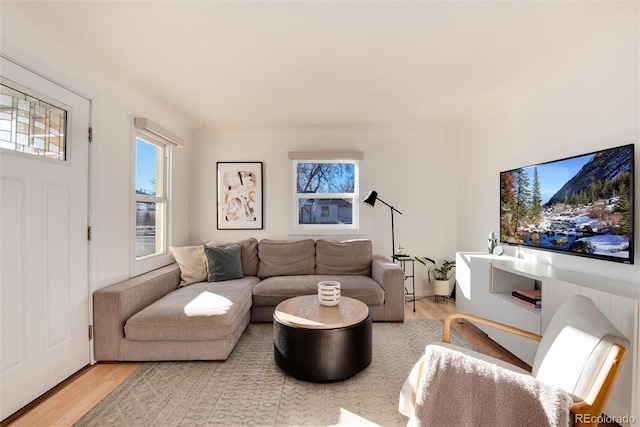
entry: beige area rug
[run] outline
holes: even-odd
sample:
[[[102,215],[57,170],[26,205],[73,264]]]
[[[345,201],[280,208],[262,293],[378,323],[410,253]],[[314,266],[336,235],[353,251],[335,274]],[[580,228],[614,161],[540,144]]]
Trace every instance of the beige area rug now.
[[[427,344],[441,340],[443,322],[438,320],[408,320],[403,323],[373,323],[373,359],[368,368],[351,378],[341,382],[322,384],[304,382],[287,375],[275,364],[273,356],[273,328],[271,324],[250,324],[227,361],[223,363],[189,362],[152,362],[143,364],[137,371],[74,425],[79,426],[268,426],[352,426],[356,425],[403,426],[408,420],[398,412],[398,398],[402,384]],[[453,330],[452,342],[471,348],[475,347]]]

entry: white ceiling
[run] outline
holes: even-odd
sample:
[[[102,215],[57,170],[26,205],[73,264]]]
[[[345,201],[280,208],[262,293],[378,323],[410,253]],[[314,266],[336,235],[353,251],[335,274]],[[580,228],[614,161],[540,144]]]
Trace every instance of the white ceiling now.
[[[486,102],[504,86],[578,43],[614,15],[625,11],[625,3],[598,1],[299,1],[274,1],[45,1],[49,6],[101,52],[137,73],[138,77],[174,103],[201,126],[240,125],[414,124],[446,123]]]

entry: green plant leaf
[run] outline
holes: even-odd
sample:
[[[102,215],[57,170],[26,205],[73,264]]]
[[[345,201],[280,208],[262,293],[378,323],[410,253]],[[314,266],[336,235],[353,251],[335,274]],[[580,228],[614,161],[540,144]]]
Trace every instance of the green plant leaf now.
[[[416,261],[422,264],[427,268],[428,272],[428,276],[434,280],[449,280],[451,276],[450,273],[455,267],[455,260],[444,260],[439,268],[435,260],[427,257],[415,257]],[[429,267],[428,263],[434,265]]]

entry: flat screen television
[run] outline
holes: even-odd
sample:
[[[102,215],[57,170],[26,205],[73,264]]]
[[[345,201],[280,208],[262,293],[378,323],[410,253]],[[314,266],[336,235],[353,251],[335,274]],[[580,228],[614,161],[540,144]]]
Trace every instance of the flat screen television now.
[[[500,243],[515,245],[631,264],[634,259],[634,146],[630,144],[563,159],[500,172]]]

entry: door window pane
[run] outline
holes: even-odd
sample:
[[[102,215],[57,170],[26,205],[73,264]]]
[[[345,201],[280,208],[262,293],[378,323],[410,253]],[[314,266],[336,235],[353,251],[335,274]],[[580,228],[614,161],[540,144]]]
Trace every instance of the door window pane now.
[[[66,135],[67,111],[57,107],[5,85],[1,83],[0,88],[0,148],[49,158],[62,161],[66,160]]]

